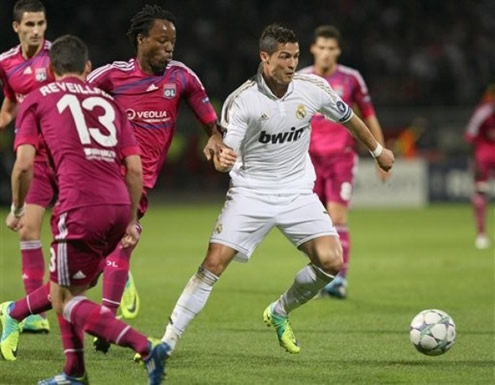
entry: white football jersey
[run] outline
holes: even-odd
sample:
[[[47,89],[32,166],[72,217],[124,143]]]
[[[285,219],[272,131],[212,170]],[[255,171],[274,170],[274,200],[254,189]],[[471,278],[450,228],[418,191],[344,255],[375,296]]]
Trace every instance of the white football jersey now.
[[[315,179],[315,172],[308,153],[311,130],[310,120],[315,113],[320,112],[330,120],[340,123],[346,122],[352,118],[353,112],[323,78],[309,74],[296,74],[283,97],[279,98],[272,93],[263,78],[260,71],[256,76],[246,82],[227,98],[222,109],[222,126],[227,130],[223,142],[237,152],[238,158],[230,173],[232,187],[248,188],[267,193],[279,192],[284,193],[305,192],[312,191]]]

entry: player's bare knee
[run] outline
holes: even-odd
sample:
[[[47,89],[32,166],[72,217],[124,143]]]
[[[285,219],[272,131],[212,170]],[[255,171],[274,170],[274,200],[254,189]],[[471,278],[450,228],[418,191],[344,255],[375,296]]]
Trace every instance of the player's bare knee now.
[[[18,232],[21,241],[27,241],[40,240],[41,235],[40,230],[38,227],[28,222],[25,222]]]
[[[342,249],[339,244],[330,247],[326,247],[318,250],[318,259],[320,266],[322,270],[329,274],[334,275],[338,274],[343,265],[343,256]]]
[[[208,271],[216,275],[216,276],[220,276],[223,272],[224,271],[226,266],[221,261],[214,259],[209,259],[207,258],[202,264],[201,266]]]
[[[235,250],[223,245],[214,243],[210,243],[208,249],[207,254],[201,266],[218,277],[222,274],[232,260],[235,255]]]
[[[209,248],[208,253],[205,259],[202,264],[202,267],[208,271],[219,277],[227,267],[228,263],[222,255],[220,250]]]

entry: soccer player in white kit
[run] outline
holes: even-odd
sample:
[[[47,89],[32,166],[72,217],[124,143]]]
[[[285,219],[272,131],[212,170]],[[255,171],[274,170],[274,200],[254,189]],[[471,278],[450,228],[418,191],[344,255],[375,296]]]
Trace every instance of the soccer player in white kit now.
[[[339,97],[325,80],[315,75],[296,73],[299,55],[298,41],[293,31],[274,23],[265,28],[260,39],[260,57],[262,62],[257,75],[246,82],[228,97],[222,109],[222,126],[226,129],[224,143],[232,149],[223,151],[213,160],[218,171],[228,171],[227,163],[236,155],[236,163],[230,171],[231,186],[227,193],[225,204],[213,231],[205,259],[187,284],[173,311],[162,340],[173,350],[178,339],[192,320],[204,307],[214,284],[233,259],[247,260],[272,228],[277,227],[300,250],[308,256],[310,262],[296,274],[294,282],[280,297],[266,308],[263,315],[266,324],[275,328],[280,345],[290,353],[299,353],[300,349],[289,322],[288,314],[311,299],[335,277],[342,265],[342,250],[337,233],[323,205],[313,191],[315,174],[308,152],[311,128],[310,121],[314,113],[320,112],[329,119],[344,124],[371,152],[382,169],[388,171],[394,162],[393,153],[379,144],[366,126]]]

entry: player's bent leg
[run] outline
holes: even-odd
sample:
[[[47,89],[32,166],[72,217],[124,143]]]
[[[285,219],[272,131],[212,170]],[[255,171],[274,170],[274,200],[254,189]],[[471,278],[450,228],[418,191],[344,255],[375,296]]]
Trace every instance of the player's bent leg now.
[[[0,351],[6,360],[15,360],[17,356],[17,349],[19,342],[19,334],[22,330],[25,319],[34,314],[38,314],[51,309],[51,303],[49,295],[49,284],[46,284],[31,293],[23,298],[15,302],[9,301],[0,305],[0,323],[2,327],[2,334],[0,342]]]
[[[23,278],[26,294],[29,294],[43,285],[43,281],[45,270],[45,266],[40,237],[43,217],[46,210],[45,207],[35,204],[26,204],[26,210],[23,219],[23,227],[19,230],[20,246],[22,257],[22,266]],[[40,333],[48,333],[50,329],[49,323],[44,313],[35,315],[31,315],[24,320],[23,332]]]
[[[123,317],[127,319],[134,319],[138,314],[140,301],[133,278],[129,271],[130,261],[131,255],[137,244],[131,247],[123,248],[120,242],[115,248],[106,258],[106,264],[103,273],[103,293],[102,304],[110,310],[115,315],[119,306]],[[138,230],[141,234],[141,228],[138,224]]]
[[[87,385],[88,381],[84,359],[84,330],[76,328],[74,324],[70,322],[70,314],[74,309],[69,305],[74,298],[79,298],[84,295],[89,285],[73,286],[68,287],[60,285],[52,281],[50,284],[50,294],[53,308],[57,315],[65,358],[66,358],[64,368],[62,373],[51,378],[39,382],[39,384],[52,385],[64,384],[63,380],[68,384]],[[65,317],[68,312],[69,317]]]
[[[170,353],[174,350],[176,343],[192,320],[199,314],[206,304],[214,284],[225,270],[238,252],[232,248],[218,243],[210,243],[208,249],[206,257],[196,273],[191,277],[178,300],[169,319],[162,341],[168,344],[171,348]]]
[[[63,320],[73,325],[73,334],[77,331],[83,331],[124,347],[131,347],[142,356],[148,372],[149,384],[157,385],[161,384],[165,373],[165,362],[170,349],[168,345],[160,341],[149,341],[146,337],[116,318],[109,310],[102,306],[88,300],[84,295],[88,286],[77,286],[63,287],[51,281],[51,293],[54,308],[58,314],[63,316]],[[64,374],[77,378],[82,378],[86,376],[85,372],[77,374],[67,373],[64,367]]]
[[[335,277],[342,265],[342,257],[341,246],[336,236],[323,236],[307,241],[301,245],[300,249],[308,255],[312,263],[306,266],[297,273],[293,283],[285,293],[276,301],[268,306],[264,312],[263,317],[266,324],[275,328],[279,344],[287,351],[291,353],[299,353],[300,349],[288,318],[289,313],[310,300],[327,284]]]
[[[132,319],[138,316],[140,304],[140,300],[131,272],[127,269],[118,273],[125,273],[128,277],[126,283],[124,278],[120,277],[120,282],[116,282],[119,278],[119,274],[114,271],[111,273],[109,272],[110,268],[105,268],[104,277],[104,297],[102,301],[103,305],[115,315],[116,315],[116,308],[120,306],[121,311],[122,314],[116,318]],[[107,354],[111,345],[108,341],[96,336],[93,340],[93,346],[96,352]],[[122,293],[121,298],[120,305],[117,302],[110,299],[108,297],[116,299],[121,295],[118,293]],[[123,293],[121,287],[121,282],[125,282]],[[113,287],[110,283],[112,281],[116,283]],[[112,307],[108,305],[112,303]]]
[[[132,275],[129,269],[131,256],[137,244],[131,247],[125,248],[119,243],[113,251],[106,257],[103,272],[103,293],[102,304],[107,308],[115,315],[119,306],[121,310],[121,316],[125,319],[132,319],[136,318],[139,312],[140,304],[140,300],[136,286]],[[112,344],[96,336],[93,341],[93,346],[95,351],[107,354]],[[138,224],[138,232],[142,232],[142,227]]]
[[[122,314],[116,318],[132,319],[137,317],[140,306],[140,299],[131,273],[128,269],[124,271],[128,277],[121,297],[120,306],[114,301],[113,304],[119,306]],[[120,283],[116,283],[112,288],[109,282],[112,281],[111,276],[114,283],[116,278],[117,280],[118,274],[108,272],[110,268],[106,268],[104,275],[104,296],[118,298],[118,292],[121,292]],[[99,337],[95,337],[93,340],[93,346],[96,352],[107,354],[110,349],[111,345],[109,342]],[[108,307],[112,300],[105,298],[102,301],[105,307],[109,308],[115,314],[116,309],[115,306]],[[106,261],[111,263],[113,261]],[[111,290],[112,294],[109,293]]]
[[[343,264],[343,256],[342,247],[338,238],[335,236],[328,235],[314,238],[302,244],[299,248],[308,256],[312,263],[314,265],[319,268],[319,270],[332,277],[336,276],[341,269]]]
[[[117,254],[113,253],[106,258],[110,261],[113,261],[113,258],[117,257],[117,262],[122,261],[122,266],[125,266],[125,262],[127,262],[127,276],[122,280],[125,284],[122,292],[120,292],[121,296],[118,297],[121,283],[119,282],[116,289],[113,289],[115,292],[113,300],[118,299],[120,302],[120,306],[122,317],[126,319],[132,319],[136,318],[139,312],[140,304],[140,300],[136,286],[132,275],[129,270],[131,255],[137,245],[124,249],[120,248],[120,243],[115,250],[121,251]],[[138,217],[141,218],[145,215],[148,207],[148,200],[146,191],[143,191],[139,204],[138,211]],[[142,228],[140,223],[137,223],[137,230],[142,234]],[[106,271],[103,278],[106,279]]]

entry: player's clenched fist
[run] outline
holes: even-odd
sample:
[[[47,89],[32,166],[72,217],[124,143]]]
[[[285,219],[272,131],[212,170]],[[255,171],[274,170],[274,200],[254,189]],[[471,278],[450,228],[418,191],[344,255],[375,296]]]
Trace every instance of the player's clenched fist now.
[[[131,222],[128,226],[126,230],[126,233],[122,240],[122,246],[123,248],[127,248],[133,246],[135,246],[139,240],[140,236],[140,232],[139,232],[137,224],[135,222]]]
[[[231,149],[227,147],[223,147],[213,158],[214,162],[215,170],[222,172],[226,172],[230,170],[233,166],[237,158],[237,154]]]
[[[375,158],[380,168],[385,171],[389,171],[392,167],[394,163],[395,160],[393,152],[391,150],[384,148],[380,155]]]

